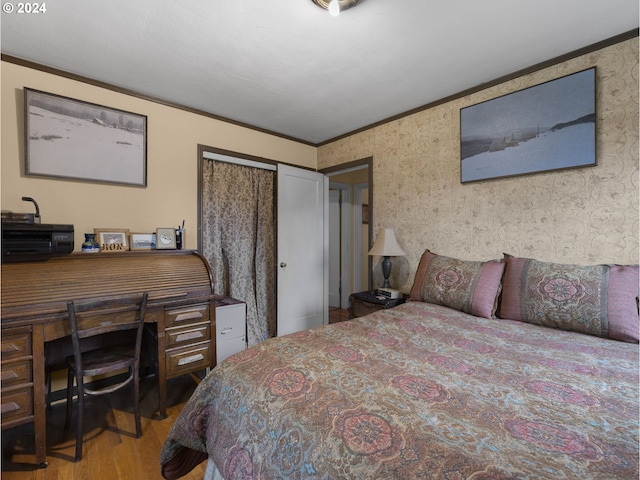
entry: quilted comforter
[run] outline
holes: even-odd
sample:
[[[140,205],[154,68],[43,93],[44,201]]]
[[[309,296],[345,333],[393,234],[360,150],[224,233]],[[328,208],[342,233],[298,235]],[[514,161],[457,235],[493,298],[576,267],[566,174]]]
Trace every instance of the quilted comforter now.
[[[584,479],[637,479],[639,474],[638,345],[631,344],[507,320],[478,318],[445,307],[419,302],[410,302],[393,309],[380,311],[357,319],[265,341],[225,360],[202,381],[181,413],[164,444],[161,456],[163,476],[175,479],[209,457],[226,480],[243,478],[400,479],[518,479],[523,478]]]

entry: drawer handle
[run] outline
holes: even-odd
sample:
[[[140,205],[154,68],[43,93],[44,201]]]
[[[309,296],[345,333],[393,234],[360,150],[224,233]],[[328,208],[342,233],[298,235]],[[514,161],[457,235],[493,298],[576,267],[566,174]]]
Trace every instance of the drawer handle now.
[[[20,347],[15,344],[16,343],[3,342],[2,345],[2,353],[12,353],[20,350]]]
[[[11,369],[12,370],[2,371],[1,375],[1,381],[3,382],[12,379],[18,378],[19,377],[18,373],[15,370]]]
[[[224,335],[232,331],[234,329],[231,327],[226,327],[222,329],[220,333],[222,335]]]
[[[202,331],[198,330],[199,331],[193,331],[180,334],[176,336],[176,341],[179,342],[196,339],[204,337],[204,335]]]
[[[3,403],[1,408],[0,413],[5,414],[15,411],[16,411],[20,409],[20,407],[17,403],[13,402],[9,402],[9,403],[4,404]]]
[[[181,358],[178,362],[178,366],[181,366],[200,361],[204,359],[205,358],[203,354],[194,354],[196,355],[192,355],[185,357]]]
[[[176,316],[176,320],[177,322],[195,319],[198,319],[203,318],[203,313],[200,311],[192,311],[190,312],[186,312],[177,314]]]

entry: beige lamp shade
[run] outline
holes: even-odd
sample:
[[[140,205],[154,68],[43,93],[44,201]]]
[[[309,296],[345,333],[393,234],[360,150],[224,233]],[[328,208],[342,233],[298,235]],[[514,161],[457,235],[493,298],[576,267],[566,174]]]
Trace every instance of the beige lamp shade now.
[[[393,229],[386,228],[378,233],[375,243],[369,252],[369,255],[386,256],[404,256],[405,253],[397,242],[394,233]]]

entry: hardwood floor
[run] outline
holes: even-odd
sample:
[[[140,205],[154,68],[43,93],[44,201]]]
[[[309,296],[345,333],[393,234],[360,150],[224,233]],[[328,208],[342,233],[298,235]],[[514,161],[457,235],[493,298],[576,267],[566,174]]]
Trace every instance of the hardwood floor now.
[[[329,312],[329,323],[331,324],[349,320],[349,310],[347,309],[331,308]]]
[[[33,443],[33,425],[26,425],[2,431],[2,480],[91,480],[95,479],[110,480],[161,480],[160,465],[160,452],[165,439],[177,416],[197,385],[193,377],[186,375],[168,381],[168,417],[164,420],[157,415],[158,403],[157,384],[153,378],[144,379],[141,383],[141,397],[142,437],[136,440],[134,420],[130,399],[130,389],[125,389],[108,396],[89,398],[85,405],[85,429],[82,461],[74,464],[75,435],[74,424],[68,431],[64,431],[65,407],[64,402],[53,406],[47,417],[47,469],[36,468]],[[202,479],[206,468],[205,461],[183,478],[189,480]],[[76,412],[74,403],[74,417]]]

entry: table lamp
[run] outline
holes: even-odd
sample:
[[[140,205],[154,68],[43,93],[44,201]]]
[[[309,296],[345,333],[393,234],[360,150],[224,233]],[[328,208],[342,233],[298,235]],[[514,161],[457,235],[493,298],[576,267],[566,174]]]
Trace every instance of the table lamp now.
[[[404,252],[397,242],[394,233],[393,229],[386,228],[379,232],[375,242],[368,255],[375,255],[383,257],[382,270],[384,278],[384,282],[382,288],[390,288],[389,278],[392,264],[390,258],[392,256],[405,256]]]

